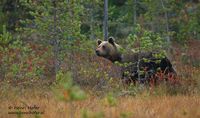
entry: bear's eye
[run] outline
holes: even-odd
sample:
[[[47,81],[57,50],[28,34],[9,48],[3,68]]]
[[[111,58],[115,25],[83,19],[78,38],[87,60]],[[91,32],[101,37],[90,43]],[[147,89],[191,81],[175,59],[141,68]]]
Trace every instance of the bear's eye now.
[[[105,49],[106,48],[103,44],[102,48]]]

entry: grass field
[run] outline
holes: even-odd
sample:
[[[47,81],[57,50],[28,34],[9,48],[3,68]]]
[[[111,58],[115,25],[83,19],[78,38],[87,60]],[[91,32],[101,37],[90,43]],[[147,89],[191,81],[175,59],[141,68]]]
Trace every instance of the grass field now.
[[[52,93],[46,90],[33,89],[19,90],[14,90],[14,89],[7,93],[3,95],[0,102],[0,118],[31,118],[29,117],[36,118],[68,118],[72,117],[77,118],[170,118],[168,117],[175,118],[200,118],[200,96],[198,95],[182,96],[184,95],[170,96],[152,96],[145,93],[135,97],[131,96],[116,97],[116,105],[112,106],[108,105],[105,97],[89,96],[86,100],[74,102],[64,102],[54,97]],[[40,115],[34,115],[26,114],[20,115],[12,114],[8,114],[8,112],[15,111],[19,111],[24,112],[31,111],[35,111],[44,112]],[[36,109],[28,109],[28,107],[35,106],[40,108]],[[24,109],[19,110],[19,108],[8,108],[10,107],[24,107]]]

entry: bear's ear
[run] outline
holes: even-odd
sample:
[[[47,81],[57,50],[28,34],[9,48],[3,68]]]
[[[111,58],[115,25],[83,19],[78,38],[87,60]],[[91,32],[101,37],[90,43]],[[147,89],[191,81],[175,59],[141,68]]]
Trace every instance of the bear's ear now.
[[[102,42],[100,39],[97,39],[97,45],[100,45]]]
[[[115,43],[115,39],[113,37],[109,37],[108,40],[108,42],[112,44],[113,46]]]

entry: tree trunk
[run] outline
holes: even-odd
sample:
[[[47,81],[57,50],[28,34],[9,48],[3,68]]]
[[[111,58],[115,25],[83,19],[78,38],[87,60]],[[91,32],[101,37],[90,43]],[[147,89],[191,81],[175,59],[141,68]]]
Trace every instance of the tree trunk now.
[[[166,39],[169,44],[170,42],[170,38],[168,34],[169,30],[168,16],[167,10],[166,12],[165,9],[167,8],[165,8],[163,0],[161,0],[161,4],[163,9],[164,9],[164,13],[166,24],[165,23],[166,27],[165,25],[166,29],[166,34],[167,32]]]
[[[133,17],[134,22],[133,23],[135,28],[137,21],[137,10],[136,12],[137,8],[136,9],[137,5],[137,0],[133,0],[133,5],[134,9],[133,7],[134,10],[133,15],[134,19]]]
[[[90,38],[92,39],[96,38],[94,36],[94,17],[93,10],[91,9],[95,8],[92,6],[94,6],[91,2],[90,11],[90,29],[91,33],[90,34]]]
[[[57,28],[57,19],[56,14],[57,16],[56,6],[56,2],[57,1],[53,0],[53,8],[54,6],[53,11],[53,15],[54,13],[53,18],[53,23],[54,21],[53,26],[54,29],[53,30],[54,34],[53,32],[54,36],[52,37],[54,37],[53,41],[53,45],[54,59],[54,70],[56,75],[59,70],[59,66],[60,66],[58,57],[59,49],[58,50],[59,46],[59,42],[57,38],[59,37],[56,36]]]
[[[104,14],[103,27],[104,36],[104,40],[107,40],[108,38],[108,0],[104,0]]]

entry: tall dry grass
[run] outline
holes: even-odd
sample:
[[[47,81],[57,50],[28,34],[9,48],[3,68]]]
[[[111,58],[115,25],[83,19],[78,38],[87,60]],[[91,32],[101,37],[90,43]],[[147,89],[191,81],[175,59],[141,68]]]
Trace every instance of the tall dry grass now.
[[[69,118],[72,116],[75,118],[84,118],[83,116],[91,118],[102,118],[100,117],[109,118],[170,118],[168,117],[175,118],[200,118],[200,96],[198,95],[182,96],[184,95],[170,96],[151,96],[145,93],[135,97],[128,96],[118,97],[116,99],[116,106],[109,106],[105,100],[105,97],[100,98],[100,97],[90,95],[86,100],[74,102],[69,103],[61,101],[55,97],[52,93],[47,90],[42,90],[30,88],[31,89],[20,90],[10,89],[7,94],[1,95],[0,108],[1,113],[0,114],[0,118],[15,118],[19,117],[24,118],[33,118],[37,117],[46,118]],[[19,116],[12,114],[8,114],[9,110],[8,106],[32,106],[34,105],[40,107],[38,111],[42,111],[45,113],[39,116],[31,115],[25,115]],[[23,111],[29,111],[27,110],[20,110]]]

